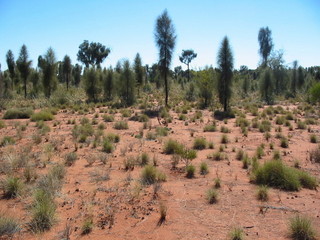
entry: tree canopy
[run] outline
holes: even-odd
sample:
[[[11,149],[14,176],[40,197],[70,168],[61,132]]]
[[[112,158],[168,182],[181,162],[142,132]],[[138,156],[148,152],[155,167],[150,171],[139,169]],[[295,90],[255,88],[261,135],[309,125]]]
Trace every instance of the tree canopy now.
[[[96,66],[100,69],[100,65],[109,54],[110,53],[110,49],[105,47],[105,46],[100,43],[94,42],[89,43],[89,41],[88,40],[84,40],[84,42],[79,46],[79,50],[77,56],[78,61],[82,62],[86,67],[89,67],[89,65],[94,66],[92,67]]]

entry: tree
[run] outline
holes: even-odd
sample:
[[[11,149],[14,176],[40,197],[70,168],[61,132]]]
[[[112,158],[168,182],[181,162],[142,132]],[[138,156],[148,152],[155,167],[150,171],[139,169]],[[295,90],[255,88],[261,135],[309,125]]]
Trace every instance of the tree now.
[[[0,66],[0,98],[3,98],[4,96],[4,82],[1,69],[1,63]]]
[[[98,99],[98,96],[101,91],[101,89],[99,79],[100,78],[99,73],[101,73],[94,68],[89,68],[85,70],[84,75],[84,80],[85,90],[89,100],[92,101],[92,99],[95,103]]]
[[[298,80],[298,75],[297,73],[298,63],[296,59],[293,63],[293,66],[291,80],[291,89],[293,96],[296,96],[296,90],[298,83],[297,84]]]
[[[105,47],[105,46],[100,43],[92,42],[89,44],[88,40],[85,40],[81,45],[80,43],[79,50],[77,56],[78,61],[82,62],[88,69],[89,65],[93,66],[92,67],[96,66],[100,69],[100,65],[109,54],[110,53],[110,49]]]
[[[258,36],[258,39],[260,47],[259,52],[262,58],[262,64],[265,68],[266,67],[268,58],[272,50],[273,46],[273,44],[271,34],[271,30],[267,27],[265,28],[260,28]]]
[[[175,29],[169,16],[167,10],[163,10],[165,11],[157,18],[156,23],[155,30],[155,34],[154,34],[157,47],[159,48],[159,64],[161,76],[164,78],[165,90],[165,105],[168,106],[168,98],[169,90],[168,81],[169,67],[171,62],[176,40]]]
[[[313,103],[318,103],[316,102],[320,103],[320,82],[318,82],[316,83],[312,86],[310,90],[311,100]]]
[[[32,83],[33,89],[32,94],[35,96],[37,96],[39,92],[40,86],[39,87],[40,79],[40,75],[38,71],[37,70],[33,70],[30,75],[30,80]]]
[[[26,45],[23,45],[21,48],[18,60],[17,61],[17,67],[20,73],[24,83],[24,93],[25,99],[27,96],[27,80],[30,73],[30,68],[32,63],[33,62],[28,60],[28,53]]]
[[[130,64],[129,60],[125,60],[123,63],[123,65],[120,77],[120,95],[123,99],[126,106],[131,106],[135,101],[135,81],[133,76],[133,72],[131,71]]]
[[[298,69],[297,76],[298,74],[297,79],[297,85],[300,90],[304,84],[305,80],[304,70],[302,66],[299,66]]]
[[[272,73],[274,81],[274,90],[276,95],[280,95],[278,94],[285,92],[283,91],[287,89],[287,75],[286,70],[284,66],[283,51],[281,50],[277,51],[274,51],[270,58],[268,62],[271,69],[272,69]]]
[[[202,105],[204,108],[208,107],[209,104],[213,96],[214,78],[214,77],[212,69],[205,69],[203,70],[198,72],[196,76],[197,84],[199,91],[200,98],[204,101],[202,101]]]
[[[224,111],[226,113],[229,109],[229,101],[231,97],[232,91],[231,93],[231,89],[233,74],[233,65],[234,65],[233,61],[234,61],[232,52],[230,47],[228,38],[225,36],[221,44],[221,46],[218,53],[218,61],[217,59],[219,75],[218,82],[218,90],[219,100],[222,105],[223,105]]]
[[[6,60],[12,83],[12,91],[13,89],[13,84],[15,76],[15,63],[14,56],[11,50],[8,50],[7,54],[6,55]]]
[[[69,56],[67,55],[65,55],[62,65],[63,76],[66,82],[67,87],[67,91],[69,89],[70,75],[71,77],[72,67],[71,60]]]
[[[72,70],[73,79],[75,87],[76,86],[78,86],[80,82],[81,78],[82,67],[79,64],[75,64],[74,68]]]
[[[143,70],[141,58],[139,54],[140,53],[137,53],[135,58],[134,61],[134,67],[136,83],[138,88],[138,96],[140,96],[140,89],[143,84]]]
[[[179,56],[179,60],[183,63],[187,65],[188,79],[188,83],[190,80],[190,72],[189,67],[190,63],[193,59],[197,57],[197,54],[191,49],[187,50],[182,50],[182,53],[180,57]]]
[[[110,69],[108,69],[107,74],[105,78],[104,85],[104,95],[106,100],[110,100],[112,99],[112,95],[114,83],[114,75],[113,70],[110,66]]]
[[[52,93],[56,88],[57,86],[56,73],[57,75],[57,66],[55,54],[52,48],[50,47],[44,56],[39,56],[38,61],[38,65],[42,71],[42,79],[45,96],[49,99]]]
[[[273,83],[271,70],[268,68],[266,68],[263,73],[262,76],[261,80],[261,84],[260,88],[262,97],[266,102],[269,105],[273,103],[273,96],[274,88]]]

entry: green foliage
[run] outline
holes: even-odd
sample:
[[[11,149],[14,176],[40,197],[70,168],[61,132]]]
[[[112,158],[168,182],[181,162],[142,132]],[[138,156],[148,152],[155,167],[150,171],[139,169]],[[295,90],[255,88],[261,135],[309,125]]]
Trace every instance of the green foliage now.
[[[74,152],[70,152],[66,154],[64,158],[65,160],[65,164],[66,166],[70,166],[74,164],[74,163],[77,159],[78,158],[76,153]]]
[[[197,138],[194,140],[193,147],[194,149],[201,150],[205,149],[207,145],[207,143],[206,139],[201,137],[202,138]]]
[[[320,82],[316,83],[310,88],[310,90],[311,100],[313,103],[320,102]]]
[[[269,197],[268,192],[269,190],[267,186],[263,185],[262,185],[258,187],[257,194],[257,199],[261,201],[268,201]]]
[[[199,171],[201,175],[207,175],[209,173],[209,169],[207,163],[205,162],[201,162],[200,166],[200,170]]]
[[[124,130],[129,128],[128,126],[128,122],[124,121],[119,121],[114,124],[114,128],[118,130]]]
[[[24,186],[20,179],[16,177],[12,177],[8,176],[2,183],[1,186],[3,190],[5,199],[6,198],[15,198],[19,196],[22,192]]]
[[[0,120],[0,129],[7,127],[6,126],[5,122],[2,120]]]
[[[166,179],[165,175],[161,172],[154,166],[150,165],[146,165],[142,170],[141,177],[141,182],[146,185],[150,185],[160,181],[165,181]]]
[[[210,103],[212,99],[213,95],[214,85],[214,74],[212,70],[213,69],[203,69],[205,70],[198,71],[196,74],[196,80],[197,86],[199,90],[199,95],[201,99],[202,103],[202,107],[207,108]]]
[[[273,104],[274,98],[274,89],[273,78],[271,70],[268,68],[266,68],[262,75],[261,79],[261,83],[260,90],[262,98],[268,105]]]
[[[26,119],[30,118],[33,113],[33,110],[29,108],[15,108],[11,109],[8,109],[5,113],[3,117],[3,119]]]
[[[120,140],[120,136],[118,134],[112,133],[108,133],[106,137],[107,140],[114,143],[118,143]]]
[[[186,177],[189,178],[193,178],[195,173],[196,169],[194,165],[191,164],[187,166],[186,169]]]
[[[228,37],[227,39],[227,35],[222,41],[220,49],[219,49],[217,62],[219,71],[218,86],[218,94],[220,103],[223,105],[224,111],[226,113],[229,109],[229,104],[232,92],[231,91],[231,87],[233,75],[233,55],[230,47]]]
[[[90,44],[88,40],[84,40],[84,42],[79,45],[79,50],[77,54],[77,60],[81,62],[82,62],[88,69],[90,64],[92,67],[97,66],[99,69],[100,65],[109,54],[110,53],[110,49],[105,47],[105,46],[98,42],[91,42]]]
[[[84,235],[89,234],[91,231],[92,233],[93,225],[94,227],[93,220],[92,216],[89,216],[88,218],[87,216],[83,223],[81,229],[81,234]]]
[[[25,99],[27,96],[27,83],[28,77],[30,73],[30,70],[32,62],[28,60],[28,53],[26,45],[23,44],[20,50],[20,52],[19,56],[17,60],[17,67],[23,80],[24,84],[24,93]]]
[[[124,60],[122,69],[123,68],[120,75],[120,85],[119,94],[122,98],[120,99],[124,102],[121,102],[126,106],[130,106],[135,103],[136,99],[135,92],[135,88],[136,84],[130,64],[129,60]]]
[[[316,163],[320,163],[320,146],[319,146],[315,149],[310,151],[310,158],[311,162]]]
[[[4,136],[1,141],[0,143],[0,147],[3,147],[7,145],[11,145],[15,144],[15,140],[10,136]]]
[[[101,86],[100,77],[101,73],[100,71],[93,68],[90,68],[85,70],[83,76],[84,80],[84,84],[85,90],[89,100],[92,101],[96,102],[98,99],[99,95],[101,92]]]
[[[268,58],[272,50],[273,46],[273,44],[271,34],[272,33],[270,29],[268,27],[264,28],[263,27],[259,29],[258,40],[260,47],[259,51],[261,56],[263,60],[263,65],[266,66]]]
[[[0,237],[4,239],[12,239],[12,236],[16,233],[20,231],[21,229],[20,225],[16,219],[6,216],[2,215],[1,217],[0,215]]]
[[[282,137],[280,141],[280,146],[283,148],[288,148],[289,145],[288,140],[286,137]]]
[[[107,114],[103,115],[103,118],[105,122],[113,122],[114,120],[114,116],[112,115],[105,115]]]
[[[224,133],[221,137],[221,142],[222,144],[226,144],[229,143],[229,140],[227,135],[225,134]]]
[[[192,60],[197,57],[197,54],[191,49],[187,49],[189,50],[182,50],[182,53],[180,57],[179,56],[179,60],[183,63],[187,65],[188,81],[189,83],[190,81],[190,72],[189,65]]]
[[[103,151],[107,153],[112,153],[114,151],[114,147],[112,143],[109,139],[105,139],[103,143]]]
[[[218,193],[215,189],[211,188],[206,192],[206,197],[209,204],[213,204],[217,202],[218,200]]]
[[[156,23],[155,30],[155,34],[154,34],[157,47],[159,48],[159,67],[161,78],[162,76],[164,80],[165,90],[165,103],[167,107],[168,105],[169,86],[168,81],[169,71],[169,67],[171,63],[173,51],[175,46],[176,38],[175,29],[172,23],[172,21],[168,14],[167,10],[163,10],[165,11],[157,18]]]
[[[206,125],[204,128],[204,132],[215,132],[216,130],[216,125],[214,124],[210,124],[212,125]]]
[[[62,63],[63,78],[66,83],[67,87],[67,91],[69,88],[70,81],[71,76],[72,66],[70,57],[67,55],[65,55],[65,56]]]
[[[183,145],[179,143],[175,140],[170,139],[165,143],[164,148],[164,153],[167,154],[181,154],[183,151]]]
[[[246,239],[244,237],[244,233],[242,228],[236,227],[237,228],[233,228],[231,232],[229,234],[229,238],[227,239],[234,240],[242,240]]]
[[[31,121],[50,121],[54,119],[54,116],[50,112],[46,110],[42,110],[42,111],[32,114],[31,119]]]
[[[144,78],[142,63],[141,58],[139,53],[137,53],[135,58],[134,61],[134,66],[135,78],[136,84],[138,88],[138,96],[140,93],[140,89],[143,84],[143,76]]]
[[[295,217],[291,218],[289,224],[289,228],[290,234],[292,239],[297,240],[314,240],[316,239],[316,235],[315,231],[312,226],[311,220],[309,218],[297,215]]]

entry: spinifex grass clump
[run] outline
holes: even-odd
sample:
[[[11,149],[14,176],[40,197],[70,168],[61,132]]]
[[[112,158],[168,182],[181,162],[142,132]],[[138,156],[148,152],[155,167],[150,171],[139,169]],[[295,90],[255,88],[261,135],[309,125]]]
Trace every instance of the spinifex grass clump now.
[[[166,181],[166,177],[164,173],[160,172],[155,166],[150,165],[146,165],[142,170],[141,177],[141,182],[146,185],[150,185],[155,183],[157,182],[161,182]]]
[[[194,140],[193,147],[194,149],[201,150],[205,149],[207,145],[207,142],[205,138],[197,138]]]
[[[49,121],[53,120],[54,117],[52,113],[46,110],[42,110],[44,111],[41,111],[37,113],[32,114],[31,119],[31,121]]]
[[[179,143],[175,140],[170,139],[165,143],[164,148],[164,153],[169,154],[181,154],[183,151],[183,145]]]
[[[12,237],[13,235],[21,230],[20,225],[18,222],[18,221],[11,217],[6,216],[1,214],[3,216],[0,216],[0,238],[7,239],[12,239]]]
[[[311,221],[309,218],[297,215],[297,216],[294,217],[290,219],[289,225],[289,229],[290,233],[292,239],[297,240],[316,240],[316,234],[312,226]]]
[[[8,109],[5,113],[3,117],[5,119],[28,119],[33,114],[33,110],[28,108],[14,108],[12,109]]]

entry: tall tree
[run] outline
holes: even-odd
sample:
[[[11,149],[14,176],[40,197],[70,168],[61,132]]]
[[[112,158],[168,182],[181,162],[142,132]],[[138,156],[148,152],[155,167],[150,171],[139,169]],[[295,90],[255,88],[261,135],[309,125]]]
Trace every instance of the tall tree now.
[[[233,75],[233,71],[234,61],[232,52],[230,47],[228,37],[227,39],[227,35],[222,41],[221,46],[218,53],[218,61],[217,59],[219,73],[218,84],[218,90],[219,100],[222,105],[223,105],[224,111],[226,113],[229,109],[229,101],[231,97],[232,91],[231,93],[231,88]]]
[[[190,49],[188,50],[182,50],[182,53],[180,57],[179,56],[179,60],[183,63],[187,65],[188,81],[190,81],[190,71],[189,66],[192,60],[197,57],[197,54],[193,51],[195,50]]]
[[[72,70],[72,66],[70,57],[68,55],[64,55],[66,56],[64,57],[62,65],[63,75],[66,82],[67,87],[67,91],[69,88],[69,84]]]
[[[141,58],[139,53],[137,53],[135,58],[134,61],[134,68],[135,76],[138,92],[138,96],[140,96],[140,89],[143,84],[143,70]]]
[[[300,90],[304,84],[305,80],[304,70],[302,66],[299,66],[298,69],[297,75],[298,73],[297,80],[297,85]]]
[[[298,83],[297,84],[298,80],[298,75],[297,73],[298,63],[296,59],[293,63],[293,66],[291,80],[291,89],[293,96],[296,96],[296,91]]]
[[[15,63],[14,56],[11,50],[8,50],[7,54],[6,55],[6,60],[12,83],[12,91],[14,86],[13,82],[14,84],[15,72]]]
[[[209,104],[213,96],[214,80],[214,75],[212,69],[207,69],[209,68],[197,72],[197,73],[196,77],[198,89],[199,89],[199,95],[202,100],[202,104],[204,108],[208,107]]]
[[[110,49],[105,47],[105,46],[100,43],[93,42],[89,43],[87,39],[81,44],[79,46],[79,50],[77,56],[78,61],[82,62],[87,68],[88,68],[90,64],[92,67],[98,66],[96,67],[100,68],[100,65],[109,54],[110,53]]]
[[[156,21],[155,32],[155,38],[156,44],[159,49],[159,59],[160,73],[164,79],[165,87],[165,103],[168,107],[168,98],[169,90],[168,81],[169,67],[171,63],[173,53],[175,45],[176,39],[175,29],[172,23],[172,21],[168,14],[167,10],[163,10],[165,11],[158,17]]]
[[[24,84],[24,93],[25,99],[27,96],[27,80],[30,73],[30,68],[32,63],[33,62],[28,60],[28,53],[26,45],[23,45],[21,48],[20,52],[19,57],[17,60],[17,66],[23,80]]]
[[[101,90],[100,83],[99,78],[100,80],[100,71],[99,71],[94,68],[88,68],[90,69],[86,69],[84,73],[84,80],[85,90],[89,100],[92,101],[97,102],[99,94],[100,94]]]
[[[52,48],[50,47],[44,56],[39,56],[38,61],[38,65],[42,71],[42,77],[44,92],[46,97],[49,98],[55,89],[57,85],[56,74],[57,76],[57,66],[55,54]]]
[[[104,86],[104,95],[106,100],[110,100],[112,99],[112,95],[114,83],[114,75],[112,67],[110,67],[107,72],[106,77],[105,75]]]
[[[268,58],[271,52],[273,47],[273,43],[271,35],[271,30],[267,27],[265,28],[260,28],[258,36],[258,39],[260,47],[259,52],[262,58],[262,64],[265,68],[267,65]]]
[[[72,69],[73,81],[75,82],[73,82],[75,86],[79,86],[79,84],[81,80],[81,76],[82,68],[79,64],[75,64],[74,68]]]
[[[129,60],[125,60],[123,63],[123,65],[120,78],[121,85],[120,94],[122,97],[126,106],[128,106],[132,105],[135,101],[135,81],[133,75],[133,73],[131,69]]]
[[[286,70],[284,66],[283,51],[281,50],[277,51],[274,51],[268,61],[271,69],[272,69],[272,73],[274,81],[274,90],[276,95],[278,95],[286,90],[287,86],[287,80],[286,82],[287,77]]]

